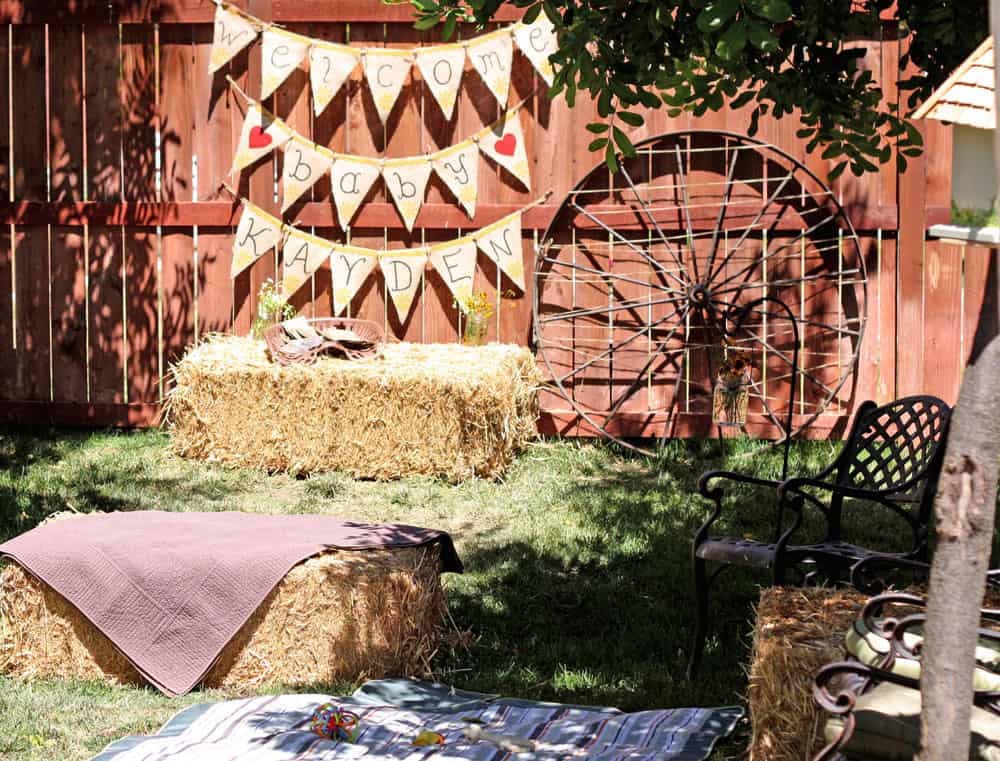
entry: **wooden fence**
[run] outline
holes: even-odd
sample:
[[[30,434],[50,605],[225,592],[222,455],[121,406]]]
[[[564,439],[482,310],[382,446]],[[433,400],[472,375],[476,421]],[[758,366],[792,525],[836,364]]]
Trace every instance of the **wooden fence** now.
[[[276,259],[266,256],[233,282],[229,277],[230,249],[239,208],[219,187],[229,170],[245,106],[226,81],[227,74],[254,96],[260,81],[260,46],[253,45],[213,78],[208,72],[214,5],[208,0],[182,0],[51,3],[5,0],[0,5],[0,244],[0,420],[143,425],[155,419],[170,367],[188,346],[214,331],[248,332],[260,283],[275,275]],[[925,239],[926,226],[949,219],[951,129],[929,122],[922,127],[928,150],[901,176],[887,165],[880,174],[840,179],[834,186],[858,230],[869,266],[868,327],[854,399],[927,391],[954,399],[986,286],[986,252]],[[337,151],[384,157],[411,155],[451,145],[498,117],[500,109],[480,79],[467,70],[453,121],[446,123],[416,70],[384,128],[358,71],[321,117],[312,116],[306,72],[298,71],[265,103],[300,133]],[[551,103],[527,59],[515,54],[511,103],[527,98],[523,122],[535,191],[552,189],[551,199],[524,217],[525,268],[530,281],[534,245],[566,192],[596,163],[584,126],[597,112],[585,97],[571,111],[561,98]],[[435,178],[413,234],[407,234],[383,189],[361,210],[351,232],[350,242],[375,248],[408,246],[452,238],[516,210],[533,198],[493,166],[482,166],[476,219],[468,219]],[[385,6],[375,0],[248,0],[247,11],[303,34],[343,43],[396,47],[434,42],[436,33],[414,31],[408,5]],[[379,320],[399,339],[428,342],[458,341],[458,315],[442,282],[430,271],[409,320],[401,325],[387,304],[382,276],[372,277],[351,305],[353,315]],[[530,333],[530,294],[510,298],[499,289],[494,267],[480,281],[500,306],[490,328],[491,339],[526,343]],[[726,110],[697,119],[652,112],[633,138],[694,127],[745,133],[749,111]],[[320,180],[294,221],[324,237],[345,240],[334,222],[328,181]],[[894,99],[901,42],[887,33],[884,39],[855,41],[867,49],[866,63]],[[763,120],[760,137],[799,158],[823,176],[828,163],[803,151],[795,119]],[[276,154],[241,175],[240,192],[262,208],[275,209]],[[323,268],[293,301],[306,316],[330,314],[330,272]],[[576,430],[574,417],[558,399],[547,397],[545,429]]]

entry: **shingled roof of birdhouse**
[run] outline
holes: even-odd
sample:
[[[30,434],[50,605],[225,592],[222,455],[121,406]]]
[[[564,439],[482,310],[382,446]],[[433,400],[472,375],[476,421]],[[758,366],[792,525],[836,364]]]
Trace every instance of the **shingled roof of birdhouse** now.
[[[993,38],[989,36],[917,110],[912,117],[916,119],[927,118],[989,130],[996,129],[994,81],[994,51]]]

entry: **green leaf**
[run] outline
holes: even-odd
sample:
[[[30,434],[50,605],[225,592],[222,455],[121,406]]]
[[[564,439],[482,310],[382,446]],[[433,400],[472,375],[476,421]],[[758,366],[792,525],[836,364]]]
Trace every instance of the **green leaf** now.
[[[605,150],[605,163],[611,172],[618,172],[619,164],[612,144],[609,143]]]
[[[445,22],[442,32],[442,39],[446,41],[452,38],[456,29],[457,24],[457,20],[455,16],[449,16]]]
[[[746,25],[742,20],[732,24],[721,37],[717,43],[715,49],[717,55],[725,60],[731,60],[739,56],[747,44],[748,39]]]
[[[413,25],[416,30],[427,30],[432,28],[439,23],[439,18],[436,16],[426,16],[419,19]]]
[[[792,16],[792,8],[786,0],[764,0],[755,6],[755,10],[758,15],[770,21],[777,23],[786,21]]]
[[[756,93],[750,89],[742,93],[730,102],[730,108],[735,110],[743,107],[752,100]]]
[[[748,36],[751,44],[756,48],[766,53],[772,53],[778,50],[779,46],[777,37],[763,24],[755,22],[751,22],[749,26]]]
[[[603,138],[598,138],[590,142],[588,146],[588,150],[592,152],[597,151],[601,149],[606,147],[609,143],[608,137],[601,137]]]
[[[839,178],[846,168],[849,163],[845,161],[841,163],[836,165],[832,168],[828,174],[828,181],[832,182],[838,178]]]
[[[531,24],[535,22],[542,11],[542,7],[541,3],[536,3],[529,8],[525,13],[522,20],[524,24]]]
[[[605,123],[594,122],[596,123],[590,123],[586,125],[586,129],[591,132],[595,134],[601,134],[605,132],[609,129],[609,125]]]
[[[613,134],[615,142],[622,154],[628,157],[636,156],[636,151],[629,137],[618,127],[613,127]]]
[[[896,165],[898,172],[903,173],[906,171],[908,165],[905,157],[901,154],[897,154],[896,159]]]
[[[641,127],[644,123],[644,118],[640,115],[636,113],[625,111],[617,111],[617,117],[627,124],[634,127]]]
[[[901,151],[903,155],[911,157],[918,157],[923,154],[923,149],[920,147],[914,147],[912,148],[908,148]]]
[[[740,5],[739,0],[716,0],[706,6],[696,19],[696,24],[699,30],[704,33],[711,33],[721,30],[725,25],[736,13]]]

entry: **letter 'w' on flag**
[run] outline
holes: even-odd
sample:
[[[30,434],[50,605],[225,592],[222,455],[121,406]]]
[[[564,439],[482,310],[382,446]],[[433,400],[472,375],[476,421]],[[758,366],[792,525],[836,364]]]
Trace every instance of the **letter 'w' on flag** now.
[[[243,210],[234,239],[230,278],[234,278],[247,267],[263,255],[277,246],[282,236],[282,223],[278,220],[248,202],[244,202]]]
[[[283,256],[283,270],[282,293],[287,298],[301,287],[331,253],[333,245],[330,241],[290,228],[286,228],[287,236],[282,250]]]
[[[331,170],[331,185],[339,222],[343,230],[347,229],[366,195],[380,174],[380,162],[373,160],[363,160],[337,155]]]
[[[335,157],[331,151],[295,136],[285,144],[282,180],[282,212],[286,211],[293,204],[322,176],[331,168]]]
[[[231,173],[239,171],[248,166],[282,145],[292,137],[293,133],[285,124],[254,102],[249,103]]]
[[[374,100],[378,113],[383,125],[387,122],[388,117],[399,95],[412,64],[412,51],[365,48],[362,58],[366,78]]]
[[[554,79],[554,72],[548,57],[556,52],[557,42],[555,27],[542,12],[533,23],[528,25],[519,24],[515,27],[514,36],[518,46],[525,55],[529,59],[545,82],[551,87]]]
[[[318,117],[336,95],[357,65],[360,55],[358,51],[347,46],[314,40],[309,52],[310,78],[314,107],[314,112]]]
[[[522,211],[518,211],[478,231],[475,235],[476,243],[481,251],[494,261],[498,266],[523,293],[525,290],[521,228]]]
[[[429,258],[433,266],[450,290],[462,311],[467,311],[467,300],[473,295],[477,252],[476,242],[470,236],[431,247]]]
[[[255,40],[258,33],[257,27],[247,19],[219,2],[216,9],[214,23],[214,30],[209,69],[210,73],[216,72],[232,59],[239,52]]]
[[[507,104],[512,63],[513,41],[511,32],[506,28],[494,33],[482,36],[470,44],[467,51],[469,59],[502,108]]]
[[[309,38],[271,27],[264,30],[262,34],[262,51],[261,56],[262,76],[260,97],[261,101],[271,95],[305,59],[311,42]]]
[[[382,252],[379,257],[380,265],[386,282],[386,286],[400,322],[405,323],[411,311],[417,289],[421,281],[427,260],[426,248],[419,249],[405,249],[389,252]]]
[[[418,158],[395,161],[388,159],[382,169],[383,180],[387,186],[408,231],[412,231],[414,223],[422,205],[432,166],[430,158]]]
[[[378,259],[375,251],[358,247],[334,245],[331,257],[331,277],[333,296],[333,314],[338,317],[350,303],[361,286],[377,265]]]
[[[464,68],[466,54],[463,45],[436,45],[428,48],[417,48],[413,50],[417,66],[421,73],[422,77],[440,108],[446,120],[451,121]]]

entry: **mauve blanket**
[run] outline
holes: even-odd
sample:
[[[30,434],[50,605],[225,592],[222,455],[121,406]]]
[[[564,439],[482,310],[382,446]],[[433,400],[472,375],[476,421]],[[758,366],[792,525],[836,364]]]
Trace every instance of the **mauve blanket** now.
[[[396,548],[440,544],[442,571],[462,572],[462,566],[448,533],[398,524],[366,524],[317,515],[272,516],[234,512],[217,513],[141,511],[90,515],[72,519],[52,521],[0,545],[0,555],[8,556],[63,596],[111,640],[151,683],[168,695],[185,694],[202,679],[231,638],[293,566],[312,556],[330,549]]]

